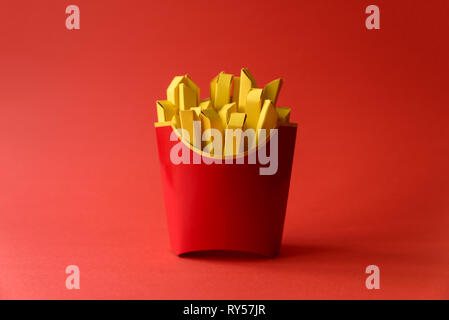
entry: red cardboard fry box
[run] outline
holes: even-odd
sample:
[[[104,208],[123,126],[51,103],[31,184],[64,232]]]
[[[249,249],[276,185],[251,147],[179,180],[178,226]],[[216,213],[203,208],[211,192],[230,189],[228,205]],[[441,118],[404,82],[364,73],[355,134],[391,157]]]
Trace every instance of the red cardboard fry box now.
[[[173,128],[170,124],[156,126],[156,132],[168,227],[172,250],[178,255],[195,251],[228,250],[252,253],[272,257],[279,252],[282,236],[288,196],[294,150],[297,128],[296,124],[289,123],[278,126],[278,169],[274,175],[260,175],[259,168],[263,167],[258,161],[254,164],[248,164],[246,153],[244,164],[206,164],[202,160],[200,164],[193,164],[192,160],[195,152],[186,144],[182,144],[183,151],[190,152],[190,164],[173,164],[170,158],[170,150],[179,141],[169,141]],[[257,148],[270,149],[270,140]]]

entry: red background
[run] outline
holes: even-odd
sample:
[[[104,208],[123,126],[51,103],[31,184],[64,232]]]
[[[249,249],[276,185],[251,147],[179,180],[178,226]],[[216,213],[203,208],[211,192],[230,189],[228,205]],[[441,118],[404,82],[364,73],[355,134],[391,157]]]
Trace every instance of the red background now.
[[[449,202],[448,55],[448,1],[174,1],[46,1],[0,1],[0,298],[210,298],[449,298]],[[275,260],[236,255],[197,255],[179,259],[169,249],[153,123],[156,119],[155,100],[163,98],[172,76],[189,73],[206,94],[209,80],[220,71],[238,73],[241,67],[248,67],[261,85],[281,75],[285,81],[278,105],[292,107],[292,118],[299,126],[282,252]],[[65,7],[75,2],[81,9],[81,30],[69,32],[65,27]],[[381,9],[381,30],[369,31],[365,29],[365,7],[376,3]],[[364,268],[373,263],[381,269],[381,290],[366,290]],[[65,268],[72,263],[81,269],[81,291],[65,289]]]

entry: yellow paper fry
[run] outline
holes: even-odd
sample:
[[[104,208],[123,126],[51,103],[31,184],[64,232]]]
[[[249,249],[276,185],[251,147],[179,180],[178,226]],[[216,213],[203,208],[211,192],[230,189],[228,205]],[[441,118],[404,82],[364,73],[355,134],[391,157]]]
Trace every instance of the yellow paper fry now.
[[[196,114],[198,117],[200,116],[201,112],[202,111],[200,106],[196,107],[189,108],[191,109],[189,110],[193,110]]]
[[[279,79],[274,80],[269,83],[264,87],[263,92],[263,100],[271,100],[273,105],[275,105],[278,97],[278,95],[283,83],[283,81],[280,77]]]
[[[236,102],[236,106],[239,102],[239,98],[240,86],[240,77],[234,76],[233,81],[233,93],[231,101],[234,102]]]
[[[201,124],[204,136],[205,144],[208,145],[212,142],[212,133],[207,129],[215,129],[219,131],[222,139],[219,146],[223,146],[223,138],[224,128],[222,125],[221,120],[219,116],[216,111],[212,108],[204,110],[200,113]],[[216,150],[211,149],[207,151],[210,153],[216,153]],[[221,149],[220,152],[221,155]]]
[[[283,123],[287,123],[290,122],[290,117],[291,109],[286,107],[276,107],[276,111],[278,114],[278,121]]]
[[[276,128],[278,119],[278,113],[277,113],[275,108],[270,100],[265,100],[263,105],[257,125],[256,132],[261,129],[268,129],[268,130]]]
[[[225,136],[224,155],[229,156],[237,154],[241,150],[242,134],[242,130],[245,123],[246,117],[245,113],[240,113],[236,112],[231,114],[227,127],[225,131]]]
[[[176,106],[169,101],[167,100],[160,100],[156,102],[157,108],[158,123],[159,122],[165,122],[170,121],[177,111],[177,110]]]
[[[185,75],[183,81],[187,86],[195,92],[196,100],[195,105],[198,106],[200,102],[200,90],[199,88],[188,75]]]
[[[172,81],[167,89],[167,100],[169,101],[176,106],[179,107],[179,86],[182,82],[184,78],[184,76],[176,76]]]
[[[211,125],[210,128],[213,128],[219,130],[221,133],[224,129],[224,127],[222,125],[221,120],[218,114],[215,110],[211,108],[211,109],[202,110],[201,114],[208,118],[208,121],[209,119]]]
[[[246,109],[247,118],[246,121],[246,128],[256,129],[260,114],[262,106],[262,96],[263,90],[261,89],[253,89],[247,94]]]
[[[193,107],[197,107],[196,100],[196,96],[195,91],[182,82],[179,86],[179,106],[180,110],[187,110]]]
[[[257,124],[256,135],[256,139],[259,144],[264,142],[270,135],[270,130],[276,128],[277,125],[278,115],[275,108],[270,100],[265,100],[260,114],[259,120]],[[265,130],[265,139],[259,140],[259,130]]]
[[[232,102],[232,103],[227,104],[221,108],[219,112],[218,113],[222,123],[223,127],[226,128],[231,114],[238,111],[237,110],[236,102]]]
[[[209,98],[204,100],[202,100],[199,104],[199,108],[200,106],[201,110],[205,110],[211,108],[212,108],[212,104],[210,99]]]
[[[181,126],[179,114],[178,112],[172,117],[171,121],[171,125],[176,129],[180,128]]]
[[[216,110],[220,110],[222,107],[230,102],[231,94],[231,87],[233,75],[232,74],[220,73],[217,80],[216,90],[215,94],[214,107]]]
[[[242,68],[241,71],[240,82],[239,95],[238,112],[246,112],[246,106],[247,96],[251,89],[257,87],[257,85],[256,81],[249,71],[248,69]]]
[[[211,80],[210,85],[210,99],[212,106],[214,108],[217,83],[218,78],[221,73],[224,73],[222,72],[221,71],[219,75],[218,75]]]
[[[180,110],[180,120],[182,132],[182,136],[183,140],[189,143],[193,146],[197,148],[201,148],[201,132],[197,132],[197,131],[194,125],[194,121],[200,121],[196,114],[193,110]],[[197,138],[199,134],[199,139]]]

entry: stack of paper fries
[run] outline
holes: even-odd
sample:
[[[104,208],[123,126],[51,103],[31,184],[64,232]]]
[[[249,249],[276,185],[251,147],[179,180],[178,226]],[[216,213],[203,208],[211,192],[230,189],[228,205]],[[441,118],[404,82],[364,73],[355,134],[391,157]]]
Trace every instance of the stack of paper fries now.
[[[236,76],[222,72],[212,79],[210,86],[210,98],[201,100],[199,88],[188,75],[176,76],[172,81],[167,90],[167,99],[157,101],[157,114],[159,124],[171,124],[175,130],[180,129],[183,140],[194,147],[214,156],[225,156],[234,155],[248,151],[264,141],[258,140],[260,131],[266,130],[264,137],[269,137],[269,130],[274,129],[281,123],[289,123],[290,108],[276,107],[276,103],[283,81],[279,79],[273,80],[263,88],[258,88],[256,81],[249,71],[243,67],[240,76]],[[249,129],[253,130],[255,139],[243,142],[240,135]],[[209,129],[216,129],[221,135],[213,135]]]

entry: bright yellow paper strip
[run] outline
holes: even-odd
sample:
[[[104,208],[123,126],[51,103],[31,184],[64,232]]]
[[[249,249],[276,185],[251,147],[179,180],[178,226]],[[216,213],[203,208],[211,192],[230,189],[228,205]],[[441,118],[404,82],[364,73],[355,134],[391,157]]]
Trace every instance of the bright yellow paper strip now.
[[[204,100],[199,103],[199,108],[200,106],[201,110],[205,110],[211,108],[212,108],[212,104],[210,99],[206,99]]]
[[[219,116],[216,111],[212,108],[209,109],[203,110],[202,111],[200,116],[201,120],[201,124],[205,141],[205,145],[212,144],[212,133],[207,129],[214,129],[219,131],[221,139],[220,146],[223,146],[224,128],[222,125],[221,120]],[[212,146],[208,150],[209,153],[217,153]],[[219,152],[221,155],[221,150]]]
[[[236,113],[231,114],[227,127],[225,131],[225,138],[224,155],[229,156],[237,154],[240,150],[241,146],[242,134],[242,130],[245,123],[246,117],[245,113]]]
[[[221,108],[218,114],[221,119],[223,127],[226,128],[231,114],[235,112],[237,112],[237,107],[235,102],[227,104]]]
[[[283,123],[287,123],[290,122],[290,117],[291,109],[286,107],[276,107],[276,111],[278,114],[278,121]]]
[[[199,121],[199,119],[196,115],[196,113],[192,110],[181,110],[180,113],[180,121],[181,127],[183,131],[183,135],[182,136],[183,140],[189,143],[193,146],[197,148],[201,148],[201,132],[198,133],[199,135],[199,139],[196,139],[195,133],[197,133],[195,129],[194,125],[194,121]]]
[[[233,75],[232,74],[220,73],[217,80],[215,96],[214,105],[215,110],[220,110],[222,107],[230,102],[231,94],[231,87]]]
[[[200,90],[199,88],[188,75],[185,75],[183,81],[188,87],[194,91],[196,97],[195,106],[198,106],[200,102]]]
[[[257,87],[257,85],[256,81],[249,71],[248,69],[242,68],[241,71],[240,82],[239,95],[238,112],[246,112],[246,108],[247,96],[251,89]]]
[[[171,121],[172,117],[176,114],[177,110],[176,106],[169,101],[167,100],[160,100],[156,102],[157,108],[157,110],[158,122],[162,122]]]
[[[265,100],[263,105],[257,125],[256,129],[257,131],[261,129],[268,129],[268,130],[276,128],[278,119],[278,113],[277,113],[275,108],[270,100]]]
[[[262,108],[257,126],[256,132],[257,134],[256,139],[259,144],[264,142],[270,135],[270,130],[276,128],[277,124],[278,117],[278,113],[276,112],[275,108],[270,100],[265,100]],[[259,130],[265,130],[265,139],[261,139],[259,142]]]
[[[262,96],[263,90],[261,89],[253,89],[247,94],[246,109],[247,118],[246,123],[246,128],[256,129],[260,114],[262,105]]]
[[[182,82],[184,78],[184,76],[176,76],[172,81],[167,89],[167,100],[169,101],[176,106],[179,107],[179,86]]]
[[[195,91],[182,82],[179,86],[179,106],[180,110],[188,110],[193,107],[197,107],[197,102],[196,104],[197,99]]]
[[[220,72],[220,74],[218,75],[211,80],[210,85],[210,99],[212,106],[213,108],[215,104],[215,99],[217,84],[217,82],[219,75],[224,72]]]
[[[283,80],[279,78],[279,79],[274,80],[269,83],[264,87],[263,92],[263,100],[271,100],[273,105],[276,105],[276,100],[277,102],[278,95],[283,83]]]
[[[236,105],[238,105],[239,101],[240,83],[240,77],[234,76],[233,81],[233,89],[232,102],[236,102]]]

